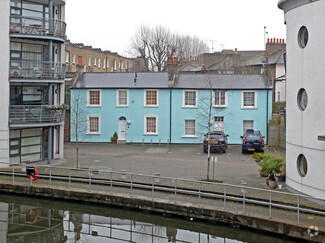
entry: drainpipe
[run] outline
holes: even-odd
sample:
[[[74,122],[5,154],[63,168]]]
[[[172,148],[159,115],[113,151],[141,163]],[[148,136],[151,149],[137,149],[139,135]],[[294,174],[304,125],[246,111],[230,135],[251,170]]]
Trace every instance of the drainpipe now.
[[[169,127],[170,125],[169,132],[169,141],[171,145],[171,140],[172,124],[172,88],[170,88],[170,93],[169,91],[170,95],[170,122]]]
[[[266,106],[267,104],[266,109],[266,129],[267,143],[268,144],[269,137],[268,134],[268,104],[269,96],[268,98],[269,94],[269,90],[267,88],[266,93],[266,102],[267,102]]]

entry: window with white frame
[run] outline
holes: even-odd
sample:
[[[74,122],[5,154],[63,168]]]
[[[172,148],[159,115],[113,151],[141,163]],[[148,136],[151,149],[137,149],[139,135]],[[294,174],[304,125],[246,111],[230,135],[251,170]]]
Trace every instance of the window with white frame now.
[[[185,136],[193,136],[191,137],[195,136],[195,120],[185,120]]]
[[[91,115],[87,116],[87,134],[100,134],[100,116],[98,115]]]
[[[76,60],[76,56],[74,55],[73,54],[72,63],[75,64]]]
[[[104,57],[103,62],[103,69],[107,68],[106,67],[106,59]]]
[[[281,97],[281,93],[279,92],[277,92],[277,99],[280,103]]]
[[[183,107],[197,107],[197,91],[195,90],[184,90],[183,93]]]
[[[220,116],[216,116],[215,118],[214,116],[214,131],[224,131],[224,117]]]
[[[94,66],[98,65],[96,64],[97,60],[96,56],[95,58],[94,56]]]
[[[98,68],[101,68],[101,60],[102,59],[98,58]]]
[[[144,105],[147,106],[158,106],[158,90],[144,90]]]
[[[88,90],[87,95],[87,106],[101,106],[101,90]]]
[[[127,107],[128,105],[128,90],[117,90],[117,106]]]
[[[220,91],[216,90],[214,91],[213,92],[213,106],[218,107],[226,107],[227,105],[227,92],[225,91]]]
[[[107,62],[106,67],[109,68],[109,60],[107,60]]]
[[[257,92],[255,91],[242,91],[242,108],[257,108]]]
[[[247,130],[251,129],[249,130],[254,130],[254,121],[252,120],[243,120],[243,132],[244,134]]]
[[[65,61],[67,62],[65,63],[69,63],[70,55],[69,51],[68,53],[67,51],[65,55],[66,59]]]
[[[157,135],[158,133],[158,117],[155,115],[147,115],[145,116],[144,125],[144,133],[148,135]]]
[[[91,66],[91,57],[89,55],[88,62],[88,66]]]

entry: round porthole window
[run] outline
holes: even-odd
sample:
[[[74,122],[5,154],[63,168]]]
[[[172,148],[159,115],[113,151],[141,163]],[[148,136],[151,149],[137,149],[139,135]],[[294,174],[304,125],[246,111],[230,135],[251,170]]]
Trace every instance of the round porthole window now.
[[[304,26],[303,26],[299,29],[298,36],[298,43],[301,48],[305,48],[308,42],[308,31],[306,27]]]
[[[305,177],[307,173],[308,167],[306,157],[302,154],[301,153],[298,157],[297,162],[297,166],[298,172],[301,177]]]
[[[308,98],[307,93],[305,89],[301,88],[298,93],[297,100],[299,108],[303,111],[306,109],[308,102]]]

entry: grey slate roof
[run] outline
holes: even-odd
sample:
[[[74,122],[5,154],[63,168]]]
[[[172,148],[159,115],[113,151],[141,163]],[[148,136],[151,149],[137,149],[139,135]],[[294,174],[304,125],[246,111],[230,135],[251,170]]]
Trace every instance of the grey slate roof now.
[[[168,83],[168,72],[157,72],[121,73],[91,73],[87,72],[89,73],[84,73],[80,75],[72,87],[73,88],[85,88],[89,89],[96,88],[157,88],[169,88]],[[136,82],[134,82],[135,74],[137,75]]]
[[[253,74],[180,74],[175,81],[173,88],[182,89],[210,89],[210,82],[212,85],[212,89],[237,90],[260,89],[271,89],[263,75]]]
[[[269,61],[268,59],[268,64],[284,64],[284,59],[283,55],[285,52],[285,50],[280,50],[275,52],[268,56]],[[253,59],[248,60],[245,64],[248,65],[261,65],[265,64],[265,59],[264,55],[261,55]]]

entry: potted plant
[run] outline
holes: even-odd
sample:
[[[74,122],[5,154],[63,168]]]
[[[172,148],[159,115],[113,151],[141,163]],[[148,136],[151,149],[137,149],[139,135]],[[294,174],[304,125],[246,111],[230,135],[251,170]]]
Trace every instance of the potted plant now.
[[[267,179],[267,183],[270,188],[275,189],[277,185],[276,176],[278,174],[281,172],[281,168],[283,167],[283,160],[279,158],[272,158],[264,160],[261,163],[261,167],[262,167],[261,171],[267,174],[268,178]]]
[[[116,130],[111,138],[111,143],[113,144],[117,144],[118,134],[117,136]]]

